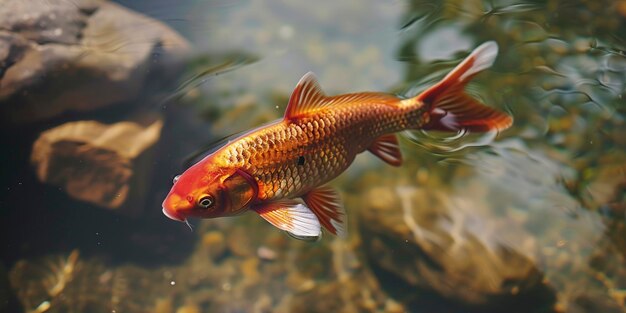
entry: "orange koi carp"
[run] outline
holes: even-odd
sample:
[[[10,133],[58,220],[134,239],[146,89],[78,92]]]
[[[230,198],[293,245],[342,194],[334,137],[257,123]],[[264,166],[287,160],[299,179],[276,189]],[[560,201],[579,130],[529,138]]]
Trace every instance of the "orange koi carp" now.
[[[475,75],[491,66],[499,52],[496,42],[486,42],[477,48],[442,80],[416,97],[405,99],[390,94],[375,92],[365,92],[331,96],[324,94],[313,73],[308,73],[299,81],[290,98],[283,118],[239,136],[189,168],[174,179],[174,184],[163,203],[163,214],[174,220],[186,222],[188,217],[212,218],[235,215],[253,210],[269,223],[299,239],[315,239],[321,236],[322,228],[335,235],[346,236],[346,213],[336,191],[324,185],[346,170],[358,154],[367,150],[394,167],[402,164],[402,157],[395,132],[411,129],[424,129],[442,131],[457,131],[461,129],[478,132],[504,130],[512,124],[512,117],[487,106],[464,93],[464,87]]]

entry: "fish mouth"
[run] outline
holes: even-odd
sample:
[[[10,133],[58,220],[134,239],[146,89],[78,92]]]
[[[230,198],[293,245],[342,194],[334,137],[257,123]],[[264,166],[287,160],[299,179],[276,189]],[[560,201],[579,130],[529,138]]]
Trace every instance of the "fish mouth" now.
[[[184,222],[187,220],[180,215],[170,210],[169,210],[165,207],[163,207],[162,211],[164,215],[171,219],[177,221]]]

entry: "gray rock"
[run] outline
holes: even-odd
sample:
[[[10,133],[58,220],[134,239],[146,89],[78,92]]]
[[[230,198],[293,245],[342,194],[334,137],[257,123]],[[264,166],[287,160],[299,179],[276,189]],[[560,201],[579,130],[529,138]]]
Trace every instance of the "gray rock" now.
[[[97,1],[57,1],[43,2],[39,0],[27,0],[17,1],[5,0],[2,4],[0,11],[0,29],[18,34],[22,37],[40,44],[52,43],[73,44],[78,44],[82,35],[82,30],[87,24],[89,16],[98,9]]]
[[[0,79],[4,76],[4,72],[18,60],[22,57],[28,45],[28,41],[24,38],[16,34],[0,30]],[[4,88],[0,88],[0,95],[4,94]]]
[[[465,307],[455,311],[502,312],[536,312],[552,306],[557,311],[572,312],[581,307],[615,307],[614,281],[619,281],[620,277],[603,271],[598,264],[592,265],[589,260],[605,240],[605,230],[600,215],[581,207],[580,202],[566,191],[559,178],[566,168],[538,151],[527,148],[518,139],[493,144],[489,153],[481,152],[467,155],[465,161],[469,166],[459,166],[454,174],[442,181],[439,174],[431,173],[428,183],[416,184],[410,172],[390,179],[383,176],[372,177],[372,182],[363,185],[382,186],[373,188],[350,207],[358,207],[360,229],[366,256],[379,278],[388,291],[399,293],[395,296],[412,307],[427,300],[428,296],[436,295]],[[623,267],[623,260],[606,254],[607,262],[619,268]],[[603,297],[589,297],[580,303],[578,295],[582,291],[586,294],[596,293]],[[598,277],[610,277],[604,287],[598,284]]]
[[[151,73],[173,64],[189,51],[189,44],[185,39],[161,23],[109,2],[84,0],[52,2],[47,5],[41,5],[40,1],[7,0],[0,8],[0,112],[8,124],[23,124],[51,118],[68,111],[89,111],[137,99]]]
[[[541,284],[542,276],[531,259],[505,246],[492,245],[466,229],[464,218],[446,208],[448,201],[444,193],[436,190],[411,187],[380,187],[371,190],[367,195],[360,210],[360,222],[365,250],[370,262],[388,275],[398,279],[405,285],[410,287],[401,292],[400,298],[410,298],[417,297],[424,291],[433,292],[453,301],[468,305],[486,308],[492,306],[494,302],[514,301],[515,297]]]

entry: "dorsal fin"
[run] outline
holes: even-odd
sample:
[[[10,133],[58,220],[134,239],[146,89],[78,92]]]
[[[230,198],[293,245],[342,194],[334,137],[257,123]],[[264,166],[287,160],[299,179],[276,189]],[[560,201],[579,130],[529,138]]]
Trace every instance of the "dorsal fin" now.
[[[399,98],[391,94],[384,93],[380,92],[361,92],[357,93],[354,93],[332,96],[326,98],[327,105],[340,105],[354,103],[369,104],[373,103],[390,105],[395,106],[400,100]]]
[[[314,73],[308,71],[300,80],[296,86],[289,100],[284,117],[286,119],[294,119],[308,112],[310,112],[323,107],[327,105],[326,96],[318,83]]]

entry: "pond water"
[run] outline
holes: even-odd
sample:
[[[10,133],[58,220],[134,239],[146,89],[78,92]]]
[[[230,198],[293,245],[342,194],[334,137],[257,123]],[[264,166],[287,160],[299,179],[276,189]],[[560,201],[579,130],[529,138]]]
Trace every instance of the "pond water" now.
[[[626,3],[622,1],[390,1],[358,0],[336,1],[239,0],[127,1],[117,3],[162,22],[191,42],[189,52],[175,61],[183,70],[146,71],[145,89],[112,108],[79,109],[6,127],[8,153],[3,156],[2,227],[2,266],[0,270],[0,311],[15,312],[583,312],[626,312]],[[281,117],[292,89],[303,74],[313,70],[328,95],[362,91],[385,91],[404,97],[414,96],[442,78],[474,48],[490,39],[498,42],[499,54],[492,68],[477,75],[466,89],[472,96],[513,116],[514,124],[502,133],[473,134],[408,131],[399,136],[405,163],[396,169],[367,154],[360,155],[349,169],[330,184],[340,191],[348,216],[348,239],[326,235],[315,243],[296,241],[250,212],[236,217],[191,221],[194,231],[161,215],[161,203],[172,184],[172,178],[184,170],[186,157],[224,136],[249,129]],[[42,167],[38,152],[48,129],[84,120],[110,124],[128,120],[159,131],[150,151],[121,166],[132,172],[128,190],[114,192],[136,202],[117,205],[114,200],[94,200],[101,187],[89,184],[119,169],[104,169],[91,179],[71,181],[96,166],[86,160],[104,159],[61,154]],[[77,167],[81,169],[54,182],[42,182],[42,172]],[[119,39],[107,53],[114,55],[138,43]],[[137,89],[137,79],[122,80],[111,91]],[[135,148],[150,134],[147,130],[128,145]],[[51,92],[47,89],[24,89],[32,94]]]

